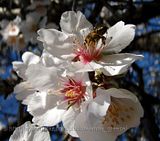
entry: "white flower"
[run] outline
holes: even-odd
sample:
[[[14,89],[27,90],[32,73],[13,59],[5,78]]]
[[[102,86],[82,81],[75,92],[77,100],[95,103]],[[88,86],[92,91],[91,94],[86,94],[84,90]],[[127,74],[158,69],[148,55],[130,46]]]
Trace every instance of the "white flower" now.
[[[120,21],[101,35],[93,31],[92,25],[88,22],[83,14],[79,11],[76,13],[72,11],[63,13],[60,21],[61,31],[54,29],[42,29],[38,31],[39,36],[38,39],[43,42],[44,50],[41,57],[29,52],[24,53],[22,57],[22,62],[13,62],[13,67],[17,73],[23,80],[23,81],[15,87],[14,91],[18,100],[22,100],[23,104],[27,105],[27,110],[33,117],[32,121],[36,124],[42,126],[53,126],[62,121],[64,127],[69,134],[75,137],[79,137],[85,141],[96,141],[98,140],[103,141],[107,139],[110,141],[115,140],[117,136],[124,132],[129,128],[137,126],[141,117],[143,116],[143,110],[136,96],[135,96],[130,92],[126,90],[113,88],[106,90],[99,89],[92,91],[92,86],[89,77],[88,72],[97,70],[98,69],[106,75],[117,75],[126,72],[129,66],[136,60],[142,58],[142,56],[128,53],[114,54],[118,53],[127,46],[128,46],[133,39],[135,34],[135,25],[124,25],[124,22]]]
[[[25,42],[32,41],[30,42],[37,43],[37,38],[36,40],[37,34],[38,33],[36,33],[39,28],[44,28],[46,24],[47,20],[47,17],[46,16],[42,16],[39,12],[33,11],[35,12],[28,13],[26,16],[26,20],[24,21],[22,21],[21,25],[21,29],[24,36]]]
[[[33,122],[38,125],[43,126],[53,126],[62,121],[67,133],[75,137],[79,137],[83,140],[102,140],[102,141],[107,139],[111,140],[115,140],[116,137],[124,132],[129,128],[137,126],[139,123],[140,119],[143,115],[143,110],[137,98],[130,92],[126,90],[113,88],[107,90],[97,89],[96,91],[96,95],[94,95],[90,86],[89,78],[85,74],[80,74],[78,73],[71,76],[63,77],[59,78],[55,77],[58,76],[52,69],[48,68],[43,68],[38,64],[33,64],[35,65],[30,65],[26,72],[28,77],[28,81],[32,86],[38,90],[38,91],[23,100],[23,104],[27,104],[27,111],[33,115]]]
[[[62,118],[67,110],[72,107],[74,109],[73,112],[75,111],[79,111],[81,108],[81,104],[89,98],[90,96],[91,85],[87,73],[80,73],[74,74],[71,76],[62,76],[58,74],[55,69],[51,68],[52,67],[46,68],[45,68],[39,65],[40,64],[36,64],[34,65],[30,65],[26,72],[27,78],[27,83],[29,83],[35,90],[35,92],[24,99],[23,100],[23,104],[25,104],[28,106],[27,109],[33,116],[33,122],[39,125],[46,126],[53,126],[60,122],[61,121],[63,122]],[[23,86],[19,84],[19,87],[17,91],[21,89],[24,90]],[[22,93],[17,94],[20,96],[20,94],[23,95]]]
[[[76,13],[72,11],[68,11],[63,13],[61,17],[60,23],[61,31],[54,29],[40,29],[38,32],[39,36],[38,39],[43,42],[43,47],[55,57],[66,60],[71,61],[72,65],[71,65],[75,72],[92,71],[96,69],[101,69],[105,75],[117,75],[126,72],[128,68],[134,61],[143,57],[144,56],[132,54],[127,53],[113,54],[119,52],[127,46],[128,46],[133,39],[135,34],[135,26],[130,24],[124,25],[124,22],[121,21],[116,24],[107,30],[107,31],[103,36],[103,41],[101,39],[95,42],[93,39],[89,39],[89,43],[86,43],[86,39],[88,35],[92,32],[92,26],[87,20],[83,14],[79,11]],[[105,38],[105,44],[104,42]]]
[[[55,75],[57,75],[53,72],[57,72],[55,68],[55,67],[60,66],[61,62],[57,58],[53,58],[48,52],[44,51],[43,52],[41,58],[33,53],[29,52],[25,52],[22,56],[22,62],[20,61],[16,61],[12,62],[13,66],[13,69],[17,72],[18,76],[22,78],[23,80],[24,81],[17,85],[16,86],[14,89],[15,94],[16,92],[16,98],[19,100],[23,100],[27,98],[28,96],[34,94],[39,89],[33,86],[35,85],[29,82],[33,80],[29,79],[31,78],[27,76],[26,71],[29,67],[29,66],[34,64],[38,64],[37,67],[44,68],[44,70],[39,72],[39,74],[44,76],[43,78],[44,80],[45,74],[51,75],[49,74],[48,73],[46,67],[50,67],[50,69],[48,69],[53,71],[49,71]],[[55,76],[51,82],[50,80],[51,84],[53,84],[55,83],[55,78],[56,78]],[[46,83],[46,81],[41,81],[42,77],[39,77],[38,81]],[[44,89],[44,87],[42,87],[41,90],[46,91],[44,90],[48,91],[48,89]],[[32,78],[36,85],[38,83],[34,81],[34,76],[32,74],[33,78]],[[33,74],[37,73],[35,68],[35,70],[33,70]],[[45,73],[40,73],[40,72],[44,72]],[[41,84],[40,88],[42,86]],[[64,64],[63,66],[65,66]]]
[[[1,27],[4,29],[2,33],[4,40],[6,40],[10,37],[8,36],[18,36],[18,35],[20,31],[20,27],[19,26],[21,21],[20,17],[17,16],[14,20],[10,22],[5,20],[2,21]]]
[[[42,126],[53,126],[57,124],[62,121],[65,128],[67,132],[71,135],[75,137],[79,137],[83,140],[98,140],[99,137],[102,141],[106,139],[113,140],[119,135],[124,132],[131,127],[135,127],[139,124],[139,120],[143,115],[143,110],[137,98],[130,92],[126,90],[122,89],[118,89],[112,88],[107,90],[97,89],[96,95],[93,94],[90,81],[87,73],[71,73],[68,75],[64,73],[65,68],[63,69],[60,67],[58,62],[58,67],[55,67],[54,59],[45,51],[40,58],[35,59],[39,63],[32,63],[36,56],[32,54],[27,53],[26,58],[25,64],[28,65],[24,72],[25,81],[19,84],[15,87],[15,91],[17,99],[22,100],[23,104],[27,105],[27,110],[33,117],[32,121],[36,124]],[[92,132],[96,129],[96,133]]]
[[[84,109],[83,110],[77,117],[75,121],[75,125],[74,128],[81,140],[86,141],[107,141],[105,140],[113,141],[115,140],[117,136],[121,134],[130,128],[138,126],[140,122],[140,119],[143,115],[143,109],[136,96],[130,92],[124,89],[120,89],[112,88],[107,90],[97,89],[96,93],[97,97],[91,101],[86,104]]]
[[[102,18],[106,20],[107,19],[113,15],[111,11],[109,11],[109,9],[105,6],[103,6],[101,10],[100,15]]]
[[[70,75],[66,75],[63,71],[63,70],[59,68],[55,68],[54,66],[47,67],[41,64],[42,63],[38,63],[36,64],[30,64],[25,71],[25,81],[17,85],[14,90],[17,99],[22,101],[23,104],[27,105],[27,110],[32,116],[33,114],[33,122],[39,125],[44,126],[53,126],[62,121],[66,129],[72,125],[73,124],[68,124],[68,122],[74,123],[74,119],[80,111],[81,109],[81,105],[90,98],[92,93],[89,91],[92,91],[90,82],[87,73],[76,73],[78,74],[71,73]],[[68,130],[68,134],[69,133],[74,136],[77,136],[75,132],[73,131]],[[68,118],[72,115],[76,116],[73,118]]]
[[[29,52],[25,52],[22,56],[22,62],[20,61],[15,61],[11,64],[13,64],[13,68],[17,73],[23,80],[24,81],[14,87],[14,91],[16,94],[16,98],[19,100],[23,100],[27,98],[28,96],[33,94],[37,91],[41,91],[39,90],[46,91],[44,90],[48,91],[48,87],[49,89],[51,85],[52,86],[56,83],[55,80],[57,73],[57,69],[54,67],[60,63],[58,59],[54,58],[48,53],[44,51],[41,57],[38,56],[33,53]],[[32,74],[29,76],[26,71],[28,70],[26,69],[32,69]],[[37,74],[36,67],[34,70],[34,65],[32,64],[37,64],[37,67],[39,67],[38,72]],[[34,78],[34,75],[38,76],[36,77],[38,78]],[[39,83],[38,83],[35,81],[39,81]],[[49,74],[54,73],[51,75]],[[49,71],[49,72],[46,71],[50,70]],[[40,74],[39,75],[39,76],[36,75]],[[49,78],[50,77],[52,78]],[[41,81],[42,80],[44,81]]]
[[[14,20],[9,22],[10,21],[3,20],[2,24],[1,26],[3,30],[0,31],[3,37],[3,40],[6,41],[9,46],[13,46],[17,47],[15,49],[19,50],[23,49],[25,45],[23,36],[24,35],[20,34],[20,26],[21,18],[17,16]]]
[[[19,127],[17,127],[11,136],[9,140],[10,141],[51,141],[49,133],[47,129],[46,128],[36,127],[36,126],[32,124],[28,121],[29,122],[26,122],[22,125]]]

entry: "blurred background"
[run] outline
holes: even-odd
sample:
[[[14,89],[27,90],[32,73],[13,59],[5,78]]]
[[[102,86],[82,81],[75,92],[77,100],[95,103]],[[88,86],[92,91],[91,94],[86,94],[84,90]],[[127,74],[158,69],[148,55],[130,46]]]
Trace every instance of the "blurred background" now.
[[[118,137],[118,141],[160,141],[160,1],[158,0],[84,0],[0,0],[0,141],[7,141],[10,136],[16,127],[33,118],[26,112],[26,107],[20,104],[15,98],[13,91],[15,85],[22,81],[15,72],[12,67],[12,61],[21,60],[22,54],[26,51],[31,51],[38,55],[40,55],[42,51],[42,44],[36,40],[37,36],[37,30],[41,28],[54,28],[59,29],[59,23],[61,15],[64,11],[71,10],[79,10],[83,12],[87,18],[93,25],[100,24],[105,24],[109,27],[121,20],[128,24],[130,23],[136,25],[136,36],[134,40],[123,52],[130,52],[144,55],[144,59],[136,62],[132,65],[127,74],[120,82],[122,87],[132,91],[137,95],[144,109],[145,113],[144,117],[142,118],[140,126],[136,128],[132,128],[122,135]],[[54,127],[49,129],[53,141],[72,141],[79,140],[66,135],[62,132],[61,128]],[[62,127],[59,123],[58,127]]]

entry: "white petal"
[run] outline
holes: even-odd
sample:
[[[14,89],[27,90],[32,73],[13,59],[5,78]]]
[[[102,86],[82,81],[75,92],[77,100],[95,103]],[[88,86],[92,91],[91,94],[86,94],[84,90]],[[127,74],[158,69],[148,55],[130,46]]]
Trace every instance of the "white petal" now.
[[[35,117],[31,120],[36,124],[42,126],[53,126],[59,123],[59,121],[60,123],[65,112],[65,110],[57,109],[57,107],[55,107],[55,108],[47,110],[44,114],[37,116],[33,116]]]
[[[79,73],[82,72],[86,72],[95,71],[97,69],[103,68],[103,66],[102,65],[95,62],[91,62],[87,64],[81,63],[83,62],[77,61],[79,62],[75,62],[70,65],[70,70],[71,72],[75,72]]]
[[[44,128],[39,127],[39,129],[38,127],[35,134],[34,134],[33,139],[30,140],[32,141],[51,141],[51,139],[48,131],[47,128],[42,127]]]
[[[118,31],[119,31],[123,28],[125,23],[122,21],[120,21],[118,22],[107,30],[107,35],[108,37],[112,37],[116,35]]]
[[[143,57],[142,55],[138,55],[126,53],[122,53],[124,54],[116,54],[104,56],[106,57],[102,60],[104,62],[100,62],[104,69],[102,69],[103,73],[106,75],[110,76],[114,75],[118,75],[126,72],[131,64],[135,61],[139,59],[142,59]]]
[[[31,52],[25,52],[22,56],[22,58],[23,62],[17,61],[12,62],[13,66],[13,68],[21,78],[26,79],[25,73],[28,66],[28,65],[32,64],[36,64],[39,63],[40,59],[40,57],[36,55]]]
[[[143,116],[143,110],[139,102],[135,96],[130,92],[126,90],[122,89],[111,88],[111,89],[106,90],[98,89],[96,92],[97,96],[95,99],[99,97],[99,96],[103,96],[107,95],[108,97],[101,99],[100,99],[99,103],[103,103],[103,99],[109,99],[110,96],[111,98],[111,102],[110,106],[114,103],[113,108],[114,108],[112,112],[118,112],[118,115],[115,117],[114,115],[114,118],[118,118],[116,119],[116,126],[115,124],[115,119],[113,119],[113,117],[108,117],[104,123],[104,118],[101,118],[94,114],[94,110],[93,109],[91,113],[88,107],[91,103],[89,102],[85,109],[84,109],[82,113],[80,113],[76,119],[75,126],[76,131],[80,138],[80,139],[85,141],[90,140],[96,141],[98,140],[103,141],[107,140],[111,141],[115,140],[117,136],[124,132],[128,129],[132,127],[134,127],[138,125],[141,117]],[[107,108],[107,116],[110,109]]]
[[[30,122],[27,122],[25,123],[19,127],[15,129],[15,130],[11,136],[9,140],[10,141],[20,141],[24,139],[25,141],[27,138],[27,141],[30,135],[32,130],[32,126]]]
[[[22,55],[22,59],[24,63],[28,65],[32,64],[36,64],[40,61],[40,57],[31,52],[26,52]]]
[[[107,110],[109,106],[109,103],[107,103],[104,101],[103,105],[99,105],[98,103],[94,102],[93,101],[90,105],[89,103],[88,111],[94,114],[95,116],[99,117],[100,116],[104,116],[105,115]]]
[[[12,62],[13,68],[15,70],[19,77],[24,78],[22,79],[26,79],[25,74],[26,68],[27,70],[27,65],[22,62],[17,61],[13,61],[15,62]]]
[[[125,98],[123,99],[127,98],[125,99],[130,99],[135,102],[138,102],[138,100],[136,96],[131,92],[125,89],[123,89],[111,88],[106,90],[98,88],[96,91],[97,95],[97,97],[102,96],[100,95],[104,96],[103,95],[107,98],[103,98],[103,100],[107,99],[111,99],[110,98],[111,96],[117,98]],[[108,101],[110,104],[110,100]]]
[[[103,61],[103,63],[106,63],[111,66],[118,66],[130,64],[139,59],[141,59],[144,57],[142,55],[138,55],[129,53],[121,53],[119,54],[107,55],[100,61]]]
[[[27,82],[21,82],[21,83],[15,86],[14,89],[14,93],[16,94],[16,98],[19,100],[22,100],[26,99],[29,95],[33,94],[36,90],[31,87]]]
[[[49,53],[45,50],[44,49],[41,57],[42,64],[43,63],[46,67],[57,66],[58,66],[64,62],[64,61],[56,57],[55,57]]]
[[[126,95],[124,94],[129,95],[133,98],[131,98],[134,103],[135,101],[137,108],[137,117],[143,117],[144,115],[144,111],[139,101],[135,95],[131,92],[125,89],[119,89],[124,93],[122,94]]]
[[[61,29],[62,31],[70,34],[75,34],[80,33],[80,30],[82,33],[82,29],[83,30],[87,31],[85,30],[93,27],[92,26],[82,13],[79,10],[76,14],[74,11],[66,11],[68,12],[64,12],[61,17],[60,23]]]
[[[79,33],[80,31],[80,34],[84,37],[85,37],[92,31],[90,30],[94,27],[92,25],[80,11],[78,11],[77,14],[77,24],[76,29]]]
[[[90,85],[92,85],[88,82],[90,82],[90,80],[87,72],[82,72],[78,73],[77,71],[77,73],[73,72],[73,73],[62,75],[64,76],[64,80],[65,78],[67,82],[68,81],[68,77],[66,76],[69,76],[74,79],[74,80],[78,82],[82,82],[82,85],[87,85],[85,84]]]
[[[135,102],[130,99],[122,98],[115,98],[113,97],[112,99],[114,103],[114,107],[116,104],[117,108],[117,114],[116,118],[114,115],[114,117],[108,116],[108,118],[105,124],[104,125],[105,127],[109,127],[113,126],[113,129],[115,126],[115,130],[111,131],[114,132],[118,135],[122,134],[123,133],[130,128],[135,127],[139,125],[141,116],[138,115],[141,115],[143,110],[139,102]]]
[[[17,127],[11,136],[9,140],[10,141],[49,141],[51,140],[50,137],[48,130],[44,128],[43,129],[39,127],[37,127],[33,125],[29,122],[27,122],[25,123],[19,127]]]
[[[80,113],[76,119],[75,126],[75,128],[80,139],[84,141],[107,141],[105,140],[111,141],[115,141],[116,136],[112,135],[114,134],[109,134],[109,133],[104,131],[103,127],[102,127],[100,122],[99,124],[99,119],[96,117],[91,113],[88,115],[85,111],[81,113]]]
[[[33,64],[35,65],[30,65],[27,70],[26,72],[27,80],[32,86],[33,87],[38,89],[36,90],[42,90],[42,91],[55,88],[58,84],[58,80],[57,71],[55,67],[51,67],[47,68],[39,64]]]
[[[65,129],[67,132],[68,133],[72,136],[74,137],[78,137],[78,136],[75,130],[74,129],[75,120],[77,116],[79,113],[79,111],[74,110],[71,106],[65,113],[62,119],[63,125]]]
[[[64,12],[61,16],[60,24],[61,28],[62,31],[68,33],[73,34],[71,33],[75,32],[77,23],[77,17],[75,16],[77,16],[75,12],[73,11],[66,11],[68,12]]]
[[[105,128],[105,129],[109,131],[108,129],[111,128],[110,132],[112,132],[118,135],[122,134],[124,132],[129,129],[129,128],[138,126],[140,122],[140,119],[143,115],[143,109],[140,103],[135,95],[127,90],[123,89],[122,89],[110,88],[112,89],[105,90],[101,90],[101,93],[111,96],[111,102],[110,107],[111,105],[112,110],[110,108],[106,115],[106,120],[103,124]],[[109,113],[108,112],[110,111],[113,111]]]
[[[57,102],[60,100],[60,97],[51,94],[49,95],[45,92],[38,92],[30,96],[24,101],[22,102],[27,105],[27,110],[31,115],[36,116],[43,114],[48,110],[53,108],[56,107]]]
[[[133,100],[135,102],[137,102],[137,97],[132,93],[125,89],[123,89],[111,88],[107,90],[99,89],[98,87],[97,92],[99,94],[104,94],[102,95],[108,94],[106,95],[118,98],[127,98]]]
[[[61,55],[67,55],[72,53],[73,51],[73,43],[71,38],[64,33],[59,31],[55,29],[40,29],[38,32],[39,35],[37,39],[43,42],[44,48],[50,53],[54,56],[59,57],[61,57]]]
[[[95,114],[93,115],[97,117],[101,117],[105,115],[106,115],[106,111],[108,110],[110,103],[110,96],[111,95],[107,94],[106,95],[107,91],[106,92],[104,95],[104,92],[100,89],[99,89],[96,91],[97,97],[92,100],[94,101],[91,101],[88,105],[88,112]]]
[[[114,52],[118,53],[119,52],[130,44],[130,42],[134,39],[135,33],[135,26],[130,24],[126,25],[121,28],[117,30],[120,30],[118,31],[114,34],[113,35],[111,40],[105,49],[106,52]],[[121,23],[120,25],[122,26]]]

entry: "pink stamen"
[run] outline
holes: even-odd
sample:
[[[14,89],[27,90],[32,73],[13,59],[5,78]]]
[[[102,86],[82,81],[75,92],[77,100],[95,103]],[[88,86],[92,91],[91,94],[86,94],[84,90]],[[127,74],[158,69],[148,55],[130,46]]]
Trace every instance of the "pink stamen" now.
[[[74,79],[70,78],[69,79],[64,85],[64,87],[61,91],[61,93],[65,94],[64,95],[64,99],[68,101],[69,107],[77,103],[79,106],[80,104],[84,99],[86,87],[82,85],[82,82],[73,80]]]
[[[77,57],[79,57],[80,60],[81,58],[84,63],[85,64],[86,64],[92,61],[99,61],[101,57],[101,54],[102,48],[97,48],[99,49],[95,48],[79,48],[76,53]]]
[[[81,44],[75,39],[74,38],[74,42],[73,42],[75,47],[73,48],[75,48],[74,52],[76,55],[76,56],[72,61],[76,62],[77,61],[81,61],[85,64],[86,64],[92,61],[99,61],[101,59],[102,55],[102,51],[104,47],[103,43],[100,47],[97,48],[97,44],[93,44],[90,46],[87,45],[89,44]]]

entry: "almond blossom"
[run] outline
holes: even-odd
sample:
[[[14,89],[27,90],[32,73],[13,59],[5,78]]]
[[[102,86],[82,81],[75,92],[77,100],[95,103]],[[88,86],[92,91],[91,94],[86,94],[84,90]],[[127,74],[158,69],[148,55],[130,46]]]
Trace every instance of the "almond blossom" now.
[[[55,72],[48,68],[46,70],[43,75],[41,66],[33,65],[27,70],[28,81],[32,86],[33,87],[39,90],[25,99],[23,100],[23,104],[27,104],[27,112],[28,110],[31,115],[33,115],[33,119],[32,121],[37,124],[43,126],[53,126],[57,124],[62,121],[64,126],[68,133],[69,133],[73,136],[74,136],[78,137],[74,131],[67,129],[71,126],[73,126],[75,117],[81,112],[81,109],[84,102],[91,98],[91,94],[93,94],[89,91],[92,91],[90,82],[87,73],[78,73],[71,76],[57,78],[57,74],[56,76],[54,76]],[[36,70],[34,74],[32,70]],[[38,75],[36,72],[39,72]],[[41,78],[46,78],[47,79],[43,79]],[[48,77],[48,82],[47,80]]]
[[[91,101],[86,104],[83,110],[77,117],[75,121],[75,125],[74,128],[76,131],[81,140],[86,141],[107,141],[105,140],[114,141],[117,137],[117,136],[123,133],[130,128],[138,126],[140,122],[140,118],[142,117],[144,113],[143,109],[136,96],[128,90],[112,88],[107,90],[97,89],[96,93],[97,97]]]
[[[17,85],[16,86],[14,89],[15,94],[16,92],[16,97],[18,100],[22,100],[22,101],[26,99],[31,95],[33,95],[38,91],[43,91],[42,93],[46,91],[56,83],[55,80],[57,73],[56,74],[57,70],[54,68],[56,67],[50,67],[51,66],[61,63],[59,61],[51,56],[50,55],[50,54],[45,51],[44,50],[41,57],[38,56],[33,53],[29,52],[25,52],[22,56],[22,61],[16,61],[12,62],[13,66],[13,69],[17,72],[18,76],[22,78],[23,80],[24,81]],[[44,82],[42,83],[38,83],[34,81],[35,83],[30,83],[28,76],[26,73],[27,69],[36,63],[38,68],[40,65],[40,69],[44,69],[38,73],[44,75],[43,79],[43,81],[41,81],[42,77],[38,77],[41,79],[37,81]],[[44,80],[46,76],[45,74],[51,75],[49,74],[48,74],[47,70],[50,70],[50,73],[53,73],[53,77],[54,76],[52,81],[47,79],[50,77],[46,78],[50,83],[50,85],[46,85],[49,83]],[[36,87],[35,84],[42,84],[38,87]],[[37,73],[34,69],[33,71],[33,74]],[[51,68],[47,69],[45,68],[47,67],[49,67]],[[33,78],[33,80],[36,80],[34,77]],[[33,84],[33,86],[31,85]],[[42,89],[39,89],[40,88]]]
[[[40,29],[38,32],[39,36],[38,39],[43,42],[44,48],[54,56],[66,61],[66,60],[70,61],[72,68],[75,72],[92,71],[99,69],[106,75],[117,75],[126,72],[129,66],[135,61],[142,58],[144,56],[127,53],[114,54],[118,53],[130,44],[134,37],[135,33],[135,26],[131,24],[126,25],[121,21],[117,23],[106,31],[99,40],[94,41],[94,38],[89,39],[89,43],[86,43],[88,36],[94,29],[91,24],[80,11],[76,12],[72,11],[67,11],[62,14],[60,22],[61,31],[54,29]]]
[[[81,12],[68,11],[62,14],[60,22],[61,31],[54,29],[40,29],[38,32],[39,36],[38,39],[43,42],[44,49],[42,55],[38,56],[30,52],[27,52],[22,55],[22,62],[17,61],[13,62],[13,68],[24,81],[16,86],[14,90],[17,99],[22,101],[22,104],[27,105],[27,110],[33,117],[32,121],[39,126],[53,126],[62,121],[64,127],[69,134],[74,137],[78,137],[85,141],[96,141],[98,140],[103,141],[107,139],[110,141],[115,140],[117,136],[121,134],[130,128],[138,125],[143,114],[143,110],[141,105],[136,96],[132,93],[124,89],[113,88],[112,85],[106,88],[93,87],[90,74],[91,71],[99,71],[108,76],[118,75],[126,72],[131,64],[138,59],[140,59],[144,56],[127,53],[118,53],[131,43],[135,34],[135,26],[130,24],[126,25],[121,21],[105,31],[96,31]]]
[[[21,18],[17,16],[13,21],[11,21],[3,20],[1,25],[2,29],[0,32],[2,34],[4,42],[5,40],[6,42],[9,46],[11,46],[15,47],[16,51],[17,49],[18,51],[23,49],[25,45],[23,34],[20,34],[20,29],[21,31],[20,26]]]
[[[90,81],[87,73],[79,73],[75,74],[70,72],[70,75],[66,75],[63,69],[59,66],[58,68],[54,66],[56,63],[54,65],[50,63],[51,64],[46,64],[45,62],[49,63],[53,59],[47,58],[45,52],[42,54],[41,58],[31,53],[27,52],[21,57],[24,62],[13,62],[14,67],[19,74],[23,77],[23,81],[15,87],[14,91],[18,100],[22,100],[23,104],[27,105],[27,110],[33,117],[33,122],[39,125],[44,126],[53,126],[57,124],[62,121],[65,126],[63,127],[68,128],[68,120],[63,122],[64,114],[66,118],[71,115],[66,115],[68,111],[72,111],[72,115],[75,115],[80,112],[81,106],[85,101],[89,99],[92,90]],[[67,131],[74,136],[75,133],[71,133]]]
[[[22,21],[21,25],[21,29],[24,36],[25,40],[26,43],[30,41],[33,43],[36,43],[37,42],[36,37],[37,37],[37,33],[36,33],[39,28],[41,28],[45,27],[47,21],[47,17],[43,15],[42,16],[39,12],[33,11],[35,12],[31,12],[26,15],[26,20],[24,21]]]
[[[29,121],[27,122],[26,122],[22,125],[16,128],[12,135],[10,137],[9,141],[51,141],[49,133],[47,129],[39,127],[36,127],[33,123],[32,125]]]
[[[53,126],[57,124],[62,121],[64,126],[66,130],[70,135],[74,137],[78,137],[83,140],[98,140],[102,141],[107,139],[111,140],[115,140],[117,136],[121,134],[130,128],[138,125],[141,117],[143,116],[143,110],[136,96],[130,92],[126,90],[122,89],[111,88],[107,90],[97,89],[95,94],[93,93],[90,81],[88,77],[87,73],[78,73],[67,76],[63,74],[62,76],[59,69],[58,71],[54,66],[47,67],[39,63],[35,64],[29,64],[25,72],[26,80],[15,87],[15,91],[17,94],[17,98],[22,101],[23,104],[27,105],[27,110],[33,117],[32,121],[36,124],[42,126]]]

